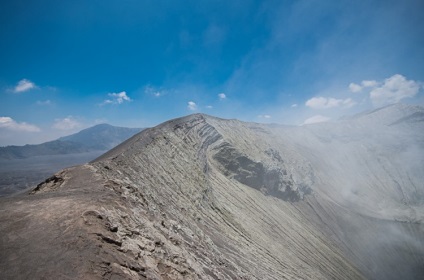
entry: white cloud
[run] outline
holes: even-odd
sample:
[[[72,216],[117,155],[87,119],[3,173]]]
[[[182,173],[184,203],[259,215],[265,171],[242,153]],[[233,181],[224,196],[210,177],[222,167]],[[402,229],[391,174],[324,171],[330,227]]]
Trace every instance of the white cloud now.
[[[17,122],[11,118],[9,117],[0,117],[0,128],[3,128],[15,131],[33,132],[37,132],[42,131],[37,126],[33,125],[23,122]]]
[[[381,106],[398,102],[405,98],[410,98],[415,96],[419,92],[420,88],[420,82],[418,81],[408,80],[403,76],[399,74],[396,74],[384,80],[384,82],[380,82],[373,80],[363,80],[360,85],[358,84],[352,83],[348,86],[351,92],[358,92],[368,88],[369,96],[374,106]]]
[[[258,115],[258,118],[262,118],[269,119],[271,118],[271,115],[266,114],[264,115]]]
[[[361,83],[363,87],[376,87],[378,84],[378,82],[374,80],[363,80]]]
[[[119,93],[109,93],[108,95],[114,99],[114,101],[118,103],[119,104],[123,103],[125,101],[131,101],[131,100],[127,95],[125,91],[123,91]]]
[[[326,122],[330,120],[330,118],[320,115],[316,115],[307,119],[303,122],[303,125],[317,123]]]
[[[379,87],[377,87],[370,92],[370,98],[372,102],[375,106],[380,106],[388,104],[396,103],[405,98],[410,98],[415,96],[419,92],[420,86],[419,82],[411,80],[407,80],[404,76],[397,74],[389,78],[385,79],[384,83]]]
[[[78,122],[74,117],[70,116],[67,117],[62,119],[55,119],[55,122],[52,127],[59,130],[73,130],[82,127],[81,123]]]
[[[362,86],[355,83],[350,83],[349,86],[349,90],[354,93],[359,92],[362,90]]]
[[[349,90],[354,93],[362,91],[365,88],[376,87],[378,84],[378,82],[374,80],[363,80],[361,83],[361,85],[354,83],[350,83],[349,86]]]
[[[305,105],[308,107],[315,109],[326,109],[343,106],[348,108],[353,106],[357,103],[350,98],[344,99],[329,98],[323,97],[314,97],[306,101]]]
[[[36,85],[32,82],[26,79],[23,79],[18,82],[13,91],[16,93],[19,93],[27,91],[32,89],[36,87]]]
[[[206,108],[211,109],[214,107],[210,105],[207,105]]]
[[[291,108],[295,108],[298,107],[298,104],[293,104],[292,103]]]
[[[189,110],[193,110],[191,111],[197,110],[197,106],[195,102],[191,101],[189,101],[188,104],[188,106],[187,106]]]
[[[107,99],[103,101],[100,105],[101,106],[109,104],[121,104],[126,101],[128,101],[129,102],[133,100],[129,97],[127,95],[125,91],[123,91],[119,93],[109,93],[108,96],[112,98],[108,99]]]
[[[224,93],[220,93],[219,95],[218,93],[219,100],[223,100],[226,99],[226,95]]]

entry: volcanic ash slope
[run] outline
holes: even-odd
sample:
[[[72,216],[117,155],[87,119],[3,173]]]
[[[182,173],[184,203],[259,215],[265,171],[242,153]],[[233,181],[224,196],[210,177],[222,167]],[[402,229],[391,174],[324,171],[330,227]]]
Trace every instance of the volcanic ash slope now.
[[[417,279],[424,274],[424,205],[424,136],[424,110],[420,107],[395,105],[333,123],[294,127],[246,123],[235,120],[225,120],[198,114],[170,121],[154,128],[143,131],[89,164],[63,170],[41,184],[29,195],[3,199],[0,203],[0,270],[7,279],[59,278],[64,279],[368,279]]]

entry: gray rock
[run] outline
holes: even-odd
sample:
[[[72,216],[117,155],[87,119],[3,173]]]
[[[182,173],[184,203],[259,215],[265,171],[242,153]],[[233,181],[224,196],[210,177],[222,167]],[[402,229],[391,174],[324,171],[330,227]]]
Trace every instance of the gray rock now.
[[[63,170],[40,185],[30,194],[0,199],[0,270],[6,279],[70,278],[75,279],[360,279],[418,279],[423,275],[424,251],[424,177],[424,123],[420,118],[424,108],[401,105],[395,105],[332,123],[295,127],[246,123],[235,120],[225,120],[199,114],[173,120],[140,133],[88,164]]]

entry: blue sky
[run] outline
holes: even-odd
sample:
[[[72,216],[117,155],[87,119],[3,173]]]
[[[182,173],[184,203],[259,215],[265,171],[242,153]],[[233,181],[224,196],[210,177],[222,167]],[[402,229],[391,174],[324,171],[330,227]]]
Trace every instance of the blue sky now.
[[[320,0],[272,1],[148,1],[127,0],[121,1],[95,1],[15,0],[0,2],[0,146],[42,142],[75,132],[83,128],[104,122],[119,126],[140,127],[152,126],[169,119],[193,113],[200,112],[226,118],[236,118],[247,121],[300,124],[334,120],[341,116],[397,102],[423,105],[424,57],[424,2],[419,0],[393,1],[325,1]]]

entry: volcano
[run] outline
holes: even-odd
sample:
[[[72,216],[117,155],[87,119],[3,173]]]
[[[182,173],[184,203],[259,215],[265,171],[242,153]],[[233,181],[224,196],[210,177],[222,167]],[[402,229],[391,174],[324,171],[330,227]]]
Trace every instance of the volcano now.
[[[88,164],[64,169],[41,183],[29,193],[0,199],[0,271],[4,279],[323,279],[419,279],[424,273],[424,107],[396,104],[329,123],[294,126],[250,123],[198,114],[168,121],[156,127],[144,130]]]

